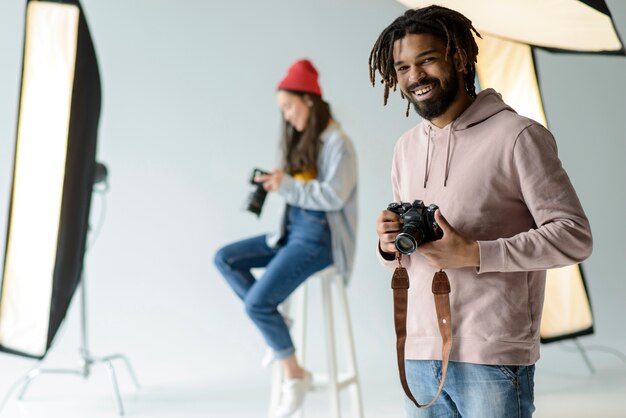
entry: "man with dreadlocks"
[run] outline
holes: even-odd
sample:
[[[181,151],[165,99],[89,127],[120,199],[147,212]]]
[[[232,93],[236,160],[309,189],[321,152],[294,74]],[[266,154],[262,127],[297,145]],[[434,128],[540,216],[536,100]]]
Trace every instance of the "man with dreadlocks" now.
[[[443,238],[420,245],[415,253],[399,258],[410,277],[406,331],[405,361],[400,360],[399,366],[404,365],[409,389],[418,403],[423,405],[435,398],[442,375],[442,346],[431,288],[431,277],[442,268],[449,278],[452,340],[452,349],[441,396],[427,409],[417,408],[407,395],[407,414],[411,417],[466,417],[487,418],[530,417],[534,411],[533,398],[534,365],[539,358],[539,330],[544,296],[545,270],[582,261],[590,255],[592,246],[590,227],[575,191],[557,155],[556,143],[550,132],[537,122],[521,116],[503,102],[500,95],[491,88],[476,94],[474,82],[478,48],[473,35],[480,36],[466,16],[438,5],[407,11],[381,33],[372,50],[369,61],[370,77],[373,84],[377,73],[382,77],[385,105],[389,92],[399,87],[402,98],[412,105],[423,121],[403,135],[396,144],[392,166],[393,200],[407,202],[417,199],[440,206],[434,217],[443,231]],[[386,209],[377,218],[380,262],[391,268],[396,268],[394,240],[402,226],[400,216]]]

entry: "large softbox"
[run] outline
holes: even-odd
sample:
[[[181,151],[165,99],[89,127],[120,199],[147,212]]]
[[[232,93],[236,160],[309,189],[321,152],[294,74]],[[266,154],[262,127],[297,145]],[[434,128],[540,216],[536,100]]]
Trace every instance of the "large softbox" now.
[[[481,34],[483,39],[476,38],[479,48],[477,75],[480,86],[493,88],[502,94],[504,100],[518,112],[547,126],[536,70],[534,52],[537,48],[555,52],[624,55],[625,49],[617,33],[607,5],[601,0],[441,0],[436,2],[419,0],[398,0],[409,8],[416,8],[436,4],[456,10],[468,17]],[[579,264],[547,271],[545,300],[541,326],[541,341],[545,343],[593,333],[593,318],[584,276]]]
[[[73,295],[80,281],[85,250],[94,171],[97,133],[101,102],[100,78],[94,48],[83,12],[78,0],[58,1],[27,0],[26,10],[23,66],[12,186],[0,301],[0,350],[29,357],[44,358],[64,318]]]

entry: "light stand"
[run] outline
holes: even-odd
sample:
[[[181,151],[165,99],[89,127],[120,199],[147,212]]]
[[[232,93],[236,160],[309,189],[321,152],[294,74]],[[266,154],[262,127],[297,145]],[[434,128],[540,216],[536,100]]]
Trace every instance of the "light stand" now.
[[[0,405],[0,411],[3,409],[11,393],[21,386],[21,389],[18,396],[18,400],[23,400],[26,393],[32,381],[44,374],[68,374],[81,376],[86,380],[90,375],[92,366],[96,364],[105,364],[111,380],[119,414],[122,417],[125,413],[113,361],[118,360],[122,360],[126,367],[137,390],[140,386],[129,360],[125,355],[119,353],[100,357],[96,357],[91,354],[88,344],[87,318],[86,276],[83,269],[81,276],[80,307],[80,329],[81,345],[79,350],[81,366],[77,368],[68,368],[52,369],[40,367],[43,360],[36,363],[34,367],[15,383],[8,391]],[[104,192],[108,190],[106,166],[100,163],[96,163],[94,178],[94,185],[101,182],[105,183]]]
[[[593,365],[585,347],[580,343],[577,337],[574,337],[573,340],[577,350],[578,350],[587,366],[589,369],[591,374],[595,374],[595,368]]]

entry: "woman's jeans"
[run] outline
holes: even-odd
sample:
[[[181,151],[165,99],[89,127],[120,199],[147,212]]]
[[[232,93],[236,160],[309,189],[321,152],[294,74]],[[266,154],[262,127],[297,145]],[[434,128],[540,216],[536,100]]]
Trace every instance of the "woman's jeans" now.
[[[534,404],[534,374],[535,366],[504,366],[451,362],[450,361],[444,386],[439,398],[430,408],[419,409],[405,396],[407,418],[530,418],[535,409]],[[441,361],[405,360],[407,381],[415,398],[420,405],[430,402],[436,393],[441,377]]]
[[[314,273],[332,264],[331,237],[325,212],[309,210],[289,206],[287,210],[286,238],[277,248],[267,247],[265,234],[233,243],[220,249],[215,256],[215,265],[238,296],[244,301],[246,312],[261,332],[266,342],[273,350],[276,358],[281,359],[291,356],[295,351],[286,323],[277,308],[298,286]],[[251,268],[266,267],[263,275],[257,280],[251,273]]]

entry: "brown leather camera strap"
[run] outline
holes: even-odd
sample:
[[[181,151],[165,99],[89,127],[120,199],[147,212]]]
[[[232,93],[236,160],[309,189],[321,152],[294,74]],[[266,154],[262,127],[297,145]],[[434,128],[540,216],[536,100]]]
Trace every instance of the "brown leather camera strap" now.
[[[442,339],[442,377],[436,395],[428,404],[420,405],[415,399],[409,387],[406,378],[405,361],[406,326],[409,280],[408,271],[400,264],[400,256],[397,252],[396,257],[399,265],[394,272],[391,285],[393,290],[394,308],[394,319],[397,341],[397,358],[401,384],[408,398],[419,408],[426,408],[432,405],[438,398],[443,388],[446,377],[448,364],[452,345],[451,314],[449,299],[450,285],[447,275],[441,270],[435,273],[432,283],[432,290],[434,297],[437,318],[439,329]]]

